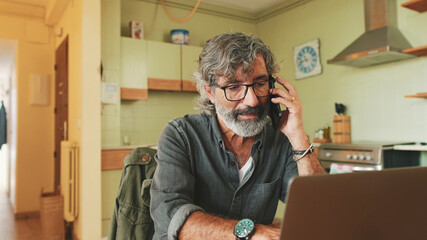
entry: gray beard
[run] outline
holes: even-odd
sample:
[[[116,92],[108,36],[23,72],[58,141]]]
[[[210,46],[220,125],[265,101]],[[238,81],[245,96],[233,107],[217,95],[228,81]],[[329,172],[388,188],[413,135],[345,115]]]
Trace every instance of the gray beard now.
[[[267,117],[267,113],[268,109],[261,105],[254,107],[248,107],[245,109],[229,109],[221,107],[215,100],[215,106],[217,115],[219,116],[224,123],[226,127],[230,129],[238,135],[244,137],[252,137],[260,133],[267,122],[268,121]],[[259,118],[253,119],[249,119],[239,120],[238,116],[247,113],[257,113]]]

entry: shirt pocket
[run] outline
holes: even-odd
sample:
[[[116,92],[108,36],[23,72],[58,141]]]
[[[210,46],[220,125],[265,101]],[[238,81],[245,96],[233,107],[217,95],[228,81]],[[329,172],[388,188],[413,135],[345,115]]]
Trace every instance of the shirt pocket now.
[[[152,221],[149,210],[149,207],[145,206],[146,205],[140,206],[134,206],[130,204],[124,203],[120,203],[118,214],[121,221],[136,225],[141,224],[151,223]]]
[[[118,203],[120,204],[118,212],[117,221],[117,236],[116,240],[144,240],[151,239],[154,234],[154,224],[150,216],[149,207],[144,205],[140,207],[125,203]]]
[[[280,177],[272,182],[268,183],[256,184],[254,188],[249,197],[250,201],[250,218],[256,221],[256,223],[267,224],[271,224],[274,218],[278,203],[279,199],[280,190],[281,182],[282,182]]]

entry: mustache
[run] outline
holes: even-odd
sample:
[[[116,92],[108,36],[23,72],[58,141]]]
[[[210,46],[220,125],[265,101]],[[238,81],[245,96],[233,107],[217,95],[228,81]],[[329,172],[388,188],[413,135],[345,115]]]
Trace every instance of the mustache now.
[[[247,108],[243,109],[236,109],[232,111],[232,115],[236,120],[239,115],[250,114],[257,114],[258,116],[262,116],[265,112],[266,111],[264,107],[260,105],[258,105],[254,107],[248,106]]]

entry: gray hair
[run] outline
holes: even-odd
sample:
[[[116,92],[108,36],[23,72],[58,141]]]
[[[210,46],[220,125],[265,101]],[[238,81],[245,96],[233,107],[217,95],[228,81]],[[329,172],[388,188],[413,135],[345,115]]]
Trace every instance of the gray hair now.
[[[281,69],[276,62],[274,56],[269,47],[264,44],[260,39],[252,35],[248,35],[243,33],[227,33],[218,35],[207,41],[198,59],[199,66],[198,70],[194,73],[194,76],[200,96],[197,101],[196,108],[201,114],[210,115],[216,115],[215,106],[211,103],[205,90],[205,86],[211,86],[216,83],[218,77],[232,78],[235,74],[237,68],[241,66],[243,74],[250,74],[253,70],[252,65],[258,54],[261,54],[264,58],[268,74],[276,74]]]

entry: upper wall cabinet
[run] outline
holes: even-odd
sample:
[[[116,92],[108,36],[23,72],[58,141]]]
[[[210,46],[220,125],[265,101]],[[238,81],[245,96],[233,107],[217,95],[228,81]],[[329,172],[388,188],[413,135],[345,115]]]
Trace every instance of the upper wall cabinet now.
[[[202,49],[201,47],[193,46],[182,45],[181,48],[181,62],[182,66],[181,68],[182,90],[185,91],[197,91],[197,87],[196,89],[194,82],[192,80],[193,76],[193,72],[198,69],[198,65],[197,61],[200,53],[201,53]]]
[[[202,48],[194,46],[179,45],[168,43],[145,40],[140,40],[122,37],[121,42],[121,99],[127,99],[131,100],[146,99],[148,95],[147,89],[157,90],[180,91],[188,91],[197,92],[195,85],[191,80],[193,72],[198,68],[197,60]],[[141,93],[145,94],[145,98],[141,98]]]
[[[194,84],[191,80],[192,73],[197,69],[197,60],[202,48],[200,47],[183,45],[179,45],[168,43],[151,41],[147,41],[147,57],[148,61],[147,65],[148,77],[148,89],[158,90],[181,91],[189,91],[198,92]]]
[[[121,40],[121,99],[128,100],[138,100],[147,99],[148,95],[147,86],[147,41],[122,37]]]
[[[181,63],[180,52],[181,50],[180,45],[171,44],[167,43],[151,41],[147,41],[148,71],[148,88],[156,90],[164,90],[181,91]]]

